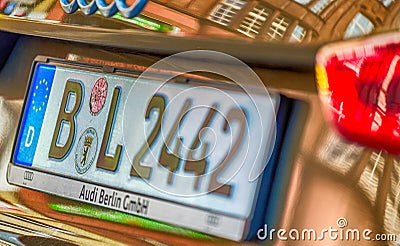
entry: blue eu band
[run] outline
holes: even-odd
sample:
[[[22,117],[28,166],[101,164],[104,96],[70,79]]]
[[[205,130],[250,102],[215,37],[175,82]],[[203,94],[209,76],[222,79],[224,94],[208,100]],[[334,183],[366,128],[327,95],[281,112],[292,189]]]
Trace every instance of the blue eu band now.
[[[26,100],[22,123],[21,124],[14,157],[14,163],[31,166],[35,155],[42,128],[43,122],[47,107],[53,82],[55,74],[56,68],[55,66],[47,65],[38,65],[36,68],[28,96]]]

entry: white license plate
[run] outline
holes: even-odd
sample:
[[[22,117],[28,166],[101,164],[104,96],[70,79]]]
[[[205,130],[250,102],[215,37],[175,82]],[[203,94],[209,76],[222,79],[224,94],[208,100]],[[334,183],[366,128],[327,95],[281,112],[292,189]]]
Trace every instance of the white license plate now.
[[[42,62],[36,61],[33,68],[8,175],[10,183],[152,219],[234,240],[243,240],[249,232],[251,221],[258,210],[265,210],[265,205],[255,206],[258,197],[266,187],[260,187],[260,178],[250,182],[251,171],[262,170],[267,161],[268,154],[273,147],[273,125],[276,119],[275,112],[279,103],[279,96],[272,93],[269,98],[255,93],[250,95],[229,86],[220,86],[216,83],[164,83],[152,77],[138,79],[129,72],[107,73],[100,67],[53,61]],[[269,108],[255,108],[257,102],[270,100],[274,106]]]

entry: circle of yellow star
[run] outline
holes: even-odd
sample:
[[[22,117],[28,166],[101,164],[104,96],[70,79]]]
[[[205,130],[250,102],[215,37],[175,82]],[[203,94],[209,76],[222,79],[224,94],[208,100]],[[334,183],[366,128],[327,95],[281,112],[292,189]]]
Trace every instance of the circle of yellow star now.
[[[39,105],[35,105],[35,99],[37,95],[36,91],[39,90],[39,86],[40,85],[44,85],[45,86],[45,90],[47,93],[49,89],[48,84],[48,83],[45,79],[41,79],[43,80],[39,81],[39,83],[40,84],[35,86],[35,90],[33,94],[32,105],[33,105],[32,109],[36,112],[40,112],[42,110],[46,103],[44,102],[39,103]],[[48,99],[48,95],[47,94],[43,97],[47,100]]]

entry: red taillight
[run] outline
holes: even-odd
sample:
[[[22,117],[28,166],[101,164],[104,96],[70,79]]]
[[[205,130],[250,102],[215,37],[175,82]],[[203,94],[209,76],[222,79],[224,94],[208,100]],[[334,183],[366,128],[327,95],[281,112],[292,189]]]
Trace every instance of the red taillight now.
[[[351,41],[329,45],[321,49],[317,56],[316,72],[320,95],[330,120],[341,134],[353,141],[379,149],[384,149],[393,153],[400,154],[400,33],[392,33],[373,37],[359,41]]]
[[[0,11],[4,11],[3,10],[6,6],[8,3],[6,0],[0,0]]]

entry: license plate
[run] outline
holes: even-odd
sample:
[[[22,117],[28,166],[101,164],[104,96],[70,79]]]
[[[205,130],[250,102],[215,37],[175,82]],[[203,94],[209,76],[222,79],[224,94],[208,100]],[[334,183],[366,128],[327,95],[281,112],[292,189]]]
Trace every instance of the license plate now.
[[[279,95],[270,94],[268,99],[255,91],[251,96],[231,86],[221,83],[197,82],[179,83],[172,81],[165,83],[157,76],[138,79],[133,71],[106,72],[102,67],[54,60],[38,60],[34,62],[23,111],[15,142],[13,155],[8,172],[8,181],[13,184],[112,209],[238,241],[244,239],[249,233],[252,221],[260,211],[265,211],[265,204],[256,205],[259,197],[267,187],[260,187],[261,179],[251,180],[251,172],[258,170],[262,172],[273,145],[273,128],[280,99]],[[256,103],[270,100],[273,106],[269,108],[256,108]]]

